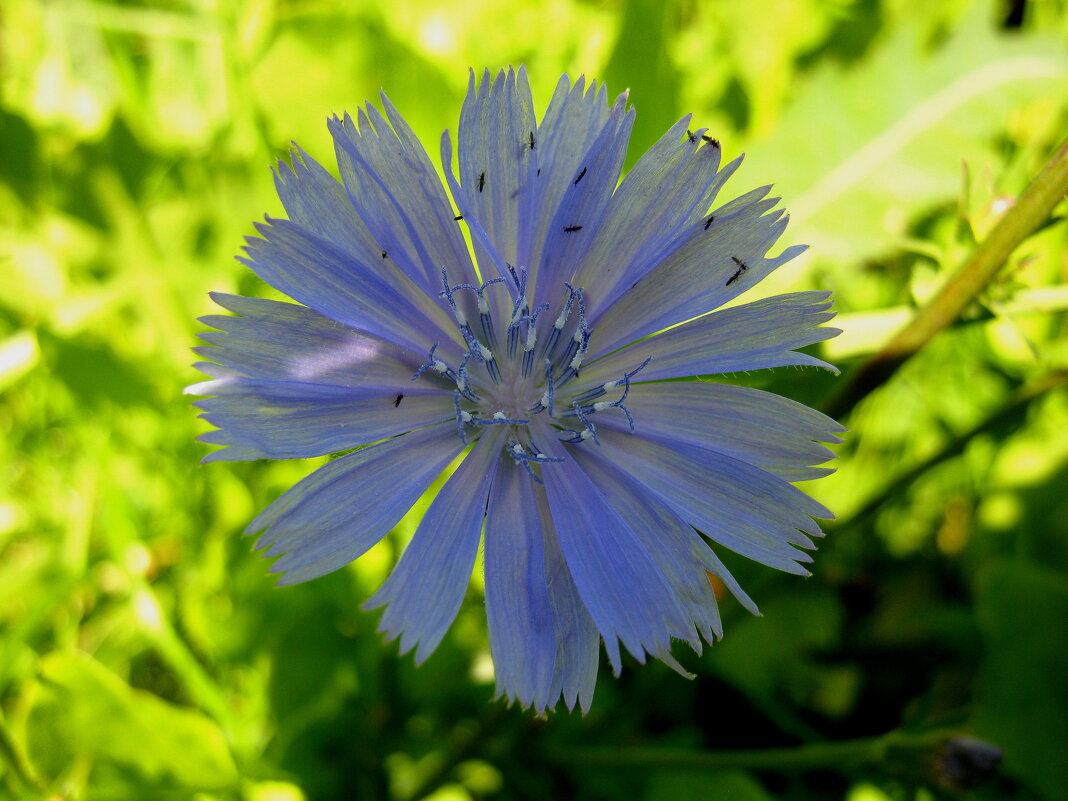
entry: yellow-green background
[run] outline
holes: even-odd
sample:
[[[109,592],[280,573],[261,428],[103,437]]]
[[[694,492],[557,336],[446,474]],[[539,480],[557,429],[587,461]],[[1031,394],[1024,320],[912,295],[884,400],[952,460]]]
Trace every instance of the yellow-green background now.
[[[1068,790],[1068,438],[1065,225],[1056,219],[1027,241],[964,319],[850,415],[837,475],[806,488],[839,514],[808,581],[731,561],[765,615],[751,619],[725,599],[726,640],[700,657],[678,653],[698,678],[688,683],[660,665],[628,665],[618,681],[604,670],[590,716],[559,714],[544,722],[494,703],[479,580],[441,649],[418,671],[374,633],[376,616],[357,609],[387,571],[419,510],[357,565],[307,585],[277,590],[240,532],[253,514],[315,465],[308,462],[199,465],[201,424],[180,389],[197,379],[190,350],[211,289],[262,295],[271,291],[232,258],[256,218],[280,211],[268,169],[293,140],[328,165],[333,151],[323,122],[385,89],[435,155],[441,130],[455,127],[470,68],[526,64],[540,111],[562,71],[605,79],[613,92],[629,87],[637,115],[631,160],[685,111],[722,141],[727,155],[749,154],[728,195],[772,181],[795,219],[785,238],[814,247],[757,290],[833,289],[845,333],[821,351],[847,372],[906,319],[971,250],[1068,131],[1068,5],[1062,0],[998,3],[855,0],[501,2],[266,0],[142,2],[4,0],[0,19],[0,798],[174,799],[493,798],[691,798],[712,800],[959,798],[1061,799]],[[573,746],[760,748],[934,728],[957,728],[996,743],[1007,756],[998,778],[963,795],[937,789],[929,776],[885,766],[804,773],[669,770],[636,763],[613,770],[582,769],[565,758]],[[812,370],[735,377],[819,405],[838,380]]]

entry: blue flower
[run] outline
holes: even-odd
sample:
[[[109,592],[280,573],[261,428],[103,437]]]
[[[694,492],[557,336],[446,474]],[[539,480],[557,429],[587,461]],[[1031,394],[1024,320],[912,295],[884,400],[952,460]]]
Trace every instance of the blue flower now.
[[[619,180],[634,116],[624,93],[609,105],[605,86],[561,78],[543,119],[536,121],[526,74],[522,69],[471,80],[459,121],[456,176],[449,132],[440,141],[448,195],[423,147],[388,98],[330,122],[341,182],[299,149],[275,176],[289,220],[267,218],[240,260],[297,304],[219,294],[213,299],[236,316],[208,316],[201,369],[213,379],[190,387],[213,430],[200,439],[223,447],[206,460],[309,457],[346,451],[283,494],[248,525],[285,584],[308,581],[354,561],[382,538],[455,459],[464,456],[435,498],[395,569],[367,606],[385,608],[380,628],[420,662],[435,649],[460,608],[483,536],[486,610],[499,694],[539,710],[592,702],[601,641],[617,674],[623,648],[641,663],[649,654],[681,670],[669,651],[674,638],[697,649],[723,635],[710,575],[717,577],[749,611],[757,610],[709,546],[710,541],[774,568],[802,575],[827,510],[789,483],[822,476],[840,425],[809,408],[767,392],[698,380],[671,380],[789,365],[831,366],[795,349],[835,336],[828,292],[800,292],[718,309],[804,250],[798,246],[767,256],[788,222],[766,186],[713,208],[719,190],[741,161],[721,165],[720,143],[682,118]]]

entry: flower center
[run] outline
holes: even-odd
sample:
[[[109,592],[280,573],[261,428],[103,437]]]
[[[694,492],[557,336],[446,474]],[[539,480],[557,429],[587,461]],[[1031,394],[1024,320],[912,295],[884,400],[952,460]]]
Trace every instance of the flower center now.
[[[533,465],[564,461],[564,457],[547,456],[536,444],[537,437],[553,436],[565,443],[576,445],[591,439],[599,444],[593,416],[615,410],[625,416],[633,432],[635,421],[624,403],[630,389],[630,380],[649,363],[649,359],[614,381],[582,390],[578,382],[581,367],[588,354],[592,332],[587,321],[583,290],[565,282],[567,297],[561,297],[557,317],[549,318],[550,304],[545,302],[533,311],[529,308],[526,270],[508,265],[513,286],[504,278],[494,278],[478,286],[471,284],[451,285],[442,269],[443,292],[468,349],[457,365],[450,365],[436,355],[437,344],[430,348],[427,359],[412,378],[416,382],[425,372],[437,373],[456,386],[454,405],[458,435],[464,443],[483,426],[504,425],[512,428],[505,448],[510,456],[523,465],[534,480],[542,483]],[[507,317],[499,304],[491,304],[487,289],[499,284],[510,290],[511,310]],[[476,306],[479,320],[473,324],[470,319]],[[599,400],[618,390],[619,398]]]

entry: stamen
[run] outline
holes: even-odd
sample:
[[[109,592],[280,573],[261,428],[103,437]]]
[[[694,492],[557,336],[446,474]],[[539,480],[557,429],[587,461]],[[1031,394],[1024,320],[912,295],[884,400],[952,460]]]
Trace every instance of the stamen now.
[[[524,377],[529,377],[532,369],[534,353],[537,339],[537,321],[542,312],[547,311],[551,306],[547,303],[543,303],[530,315],[524,316],[521,321],[525,321],[527,325],[526,341],[524,347],[524,354],[523,373]]]
[[[455,292],[462,289],[476,292],[482,329],[491,347],[496,347],[495,337],[489,303],[485,293],[486,289],[491,285],[506,282],[502,276],[485,281],[481,286],[477,287],[469,283],[463,283],[452,287],[450,291]],[[443,291],[442,296],[447,296]]]
[[[549,463],[559,463],[567,460],[563,457],[551,457],[539,451],[532,445],[531,446],[534,451],[532,454],[528,454],[522,445],[516,441],[509,444],[509,452],[512,457],[518,464],[522,464],[532,479],[539,484],[543,484],[542,480],[534,471],[531,465],[532,462],[540,464]]]
[[[565,325],[570,314],[577,292],[568,282],[563,282],[569,293],[563,310],[556,320],[544,347],[542,353],[546,355],[551,355],[557,345],[561,332]]]
[[[511,325],[509,327],[509,358],[514,358],[518,339],[518,330],[516,326],[523,316],[530,312],[526,295],[527,283],[527,272],[525,268],[519,268],[518,274],[514,265],[506,264],[518,291],[513,306]]]
[[[600,445],[597,435],[595,427],[585,413],[583,407],[576,402],[573,407],[579,419],[585,427],[585,431],[581,432],[580,436],[580,440],[584,441],[590,437],[594,440],[595,444]]]
[[[466,317],[456,302],[453,294],[453,290],[449,283],[446,270],[443,266],[441,272],[442,281],[444,289],[439,295],[446,298],[457,322],[462,329],[467,325]]]
[[[476,401],[481,398],[474,390],[469,387],[468,378],[467,365],[471,358],[482,359],[476,350],[472,350],[467,352],[461,361],[459,368],[457,372],[456,383],[457,388],[469,400]]]
[[[491,425],[496,424],[519,425],[526,425],[532,422],[528,419],[512,419],[507,417],[503,410],[499,410],[490,418],[481,418],[473,420],[475,425]]]
[[[560,364],[570,364],[585,342],[588,347],[590,331],[586,317],[586,308],[582,288],[574,289],[565,281],[565,285],[571,292],[573,297],[577,298],[579,309],[579,323],[563,356],[559,361]],[[573,373],[561,379],[561,383],[565,383]],[[573,372],[577,372],[578,367],[576,365]]]
[[[435,352],[440,343],[435,343],[430,349],[428,353],[428,359],[416,372],[410,380],[414,383],[427,369],[432,369],[452,381],[456,382],[456,376],[445,362],[435,357]]]
[[[466,439],[464,425],[472,423],[474,419],[470,413],[461,408],[461,396],[460,392],[456,392],[454,398],[454,405],[457,422],[458,433],[462,443],[466,445]]]
[[[624,379],[624,390],[622,396],[614,402],[599,402],[592,405],[593,412],[598,412],[603,411],[609,408],[618,408],[625,414],[632,432],[634,431],[635,425],[633,417],[629,410],[623,404],[629,393],[630,384],[629,379],[629,375],[625,374]]]
[[[540,402],[546,409],[549,417],[553,417],[553,410],[555,390],[552,374],[552,366],[550,358],[545,358],[545,371],[547,388],[540,401]]]
[[[624,373],[623,377],[615,381],[606,383],[603,387],[605,391],[609,391],[618,387],[623,384],[627,384],[629,389],[629,381],[646,367],[651,361],[653,357],[647,357],[638,367],[628,372]]]

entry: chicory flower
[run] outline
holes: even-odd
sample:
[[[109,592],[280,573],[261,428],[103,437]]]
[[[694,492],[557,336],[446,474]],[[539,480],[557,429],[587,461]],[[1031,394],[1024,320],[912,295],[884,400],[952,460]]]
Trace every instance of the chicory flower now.
[[[486,610],[499,693],[539,711],[592,701],[601,641],[617,674],[623,648],[641,663],[649,654],[680,669],[669,651],[674,638],[699,649],[723,634],[710,576],[716,576],[751,612],[757,609],[716,556],[712,542],[776,569],[803,574],[827,510],[790,483],[822,476],[840,425],[810,409],[774,394],[696,378],[787,365],[831,366],[796,349],[833,336],[828,292],[799,292],[720,309],[805,248],[796,246],[768,255],[788,223],[766,186],[716,206],[717,195],[742,159],[722,164],[720,143],[682,118],[620,179],[634,114],[624,93],[609,104],[605,86],[562,78],[539,124],[522,69],[471,80],[459,121],[456,164],[448,131],[440,142],[447,192],[419,141],[387,98],[330,122],[341,181],[300,150],[275,173],[287,217],[260,224],[240,260],[297,304],[219,294],[212,297],[233,315],[208,316],[201,369],[213,379],[190,387],[213,430],[201,439],[224,447],[206,460],[286,459],[344,452],[278,498],[248,525],[285,584],[307,581],[344,566],[378,543],[454,460],[464,456],[436,496],[391,575],[366,606],[385,607],[380,628],[421,662],[436,648],[459,609],[483,539]]]

